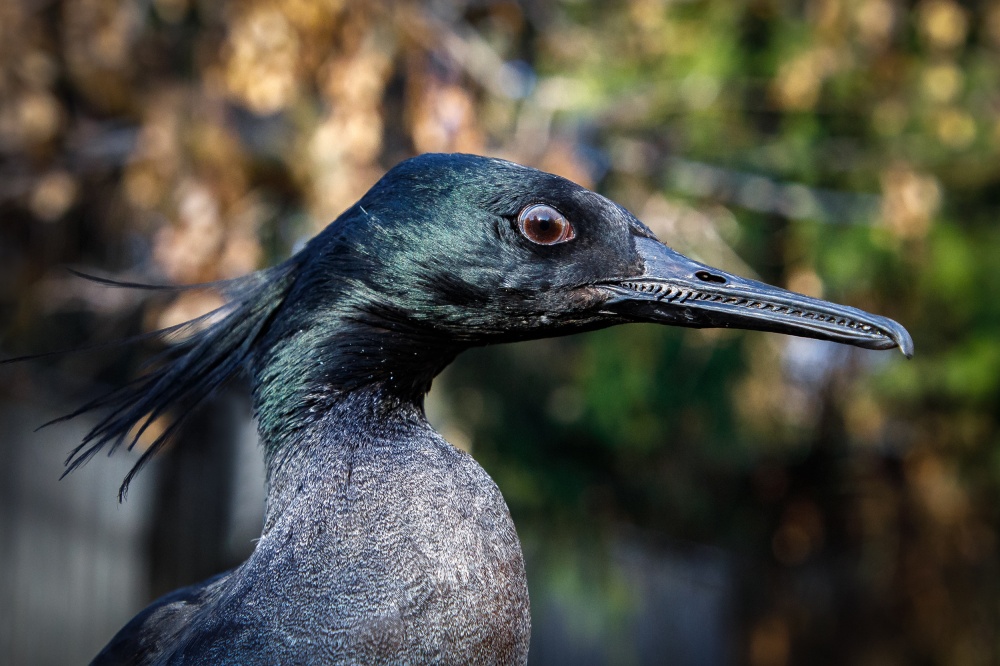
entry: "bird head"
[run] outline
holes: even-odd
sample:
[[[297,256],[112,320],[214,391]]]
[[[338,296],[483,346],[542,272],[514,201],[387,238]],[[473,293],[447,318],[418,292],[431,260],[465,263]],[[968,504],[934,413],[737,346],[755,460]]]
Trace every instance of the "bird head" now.
[[[904,328],[890,319],[732,275],[688,258],[671,249],[623,207],[564,178],[501,160],[469,155],[423,155],[394,166],[365,196],[285,263],[230,283],[231,302],[208,318],[213,322],[163,353],[160,365],[128,385],[88,403],[67,418],[98,408],[112,411],[84,439],[67,461],[71,471],[105,447],[132,446],[156,417],[172,407],[182,406],[181,415],[149,446],[121,488],[122,496],[132,476],[163,444],[188,413],[241,367],[250,373],[260,430],[272,454],[291,433],[300,432],[344,396],[369,387],[381,407],[420,403],[434,376],[465,348],[493,343],[554,336],[632,322],[650,322],[679,326],[755,329],[816,338],[872,349],[898,348],[909,358],[914,344]]]
[[[828,340],[873,349],[899,348],[910,357],[914,344],[904,328],[890,319],[733,275],[687,258],[658,240],[651,231],[623,207],[564,178],[498,159],[475,156],[430,154],[411,159],[394,168],[353,208],[316,239],[308,251],[325,274],[341,280],[349,274],[354,306],[378,318],[402,323],[430,339],[470,345],[550,336],[630,322],[649,322],[690,327],[721,327],[763,330]]]

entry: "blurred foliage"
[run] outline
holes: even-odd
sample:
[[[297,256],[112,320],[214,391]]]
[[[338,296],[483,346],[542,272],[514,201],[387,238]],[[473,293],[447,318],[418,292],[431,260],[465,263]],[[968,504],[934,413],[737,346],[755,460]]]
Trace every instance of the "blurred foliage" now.
[[[976,664],[1000,661],[1000,557],[1000,300],[1000,227],[1000,4],[946,0],[685,1],[437,2],[126,0],[8,0],[0,5],[0,306],[7,351],[62,347],[108,334],[109,321],[134,321],[137,297],[95,288],[63,273],[60,264],[92,266],[149,281],[199,282],[239,275],[280,259],[348,206],[397,160],[424,151],[486,152],[560,173],[622,202],[677,249],[720,267],[891,316],[908,326],[918,345],[914,360],[759,334],[631,327],[466,354],[442,379],[448,404],[438,410],[445,434],[474,453],[503,488],[530,555],[548,563],[542,585],[603,588],[610,606],[623,603],[613,572],[593,573],[579,553],[608,543],[622,524],[725,548],[741,561],[738,654],[745,663]],[[140,309],[146,330],[191,317],[217,301],[210,292],[190,292]]]

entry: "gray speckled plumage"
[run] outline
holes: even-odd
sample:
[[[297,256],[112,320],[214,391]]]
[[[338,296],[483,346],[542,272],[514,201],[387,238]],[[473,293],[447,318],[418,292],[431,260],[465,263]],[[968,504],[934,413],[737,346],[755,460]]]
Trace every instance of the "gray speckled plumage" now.
[[[526,662],[530,625],[525,573],[519,543],[505,503],[496,485],[469,455],[451,446],[432,430],[419,410],[395,410],[397,418],[386,420],[379,396],[353,392],[323,416],[317,428],[306,433],[271,477],[265,527],[252,557],[238,568],[201,586],[168,595],[122,631],[121,645],[113,641],[95,663],[116,663],[136,645],[149,645],[150,664],[230,663],[236,653],[240,663],[449,664],[517,664]]]
[[[267,469],[267,509],[262,536],[249,560],[235,570],[157,600],[121,630],[95,660],[94,664],[524,664],[527,659],[530,625],[527,586],[519,542],[506,505],[496,485],[469,455],[450,446],[427,424],[422,403],[433,377],[463,350],[472,346],[564,334],[638,320],[686,326],[739,326],[824,338],[871,348],[913,347],[904,329],[890,320],[732,276],[676,254],[619,205],[561,178],[504,161],[468,155],[424,155],[396,166],[355,205],[284,264],[229,284],[230,304],[216,313],[211,324],[165,352],[162,363],[135,382],[80,408],[112,410],[69,457],[70,470],[105,447],[115,448],[170,407],[196,404],[239,369],[248,372]],[[563,242],[547,244],[525,232],[522,215],[542,204],[573,227]],[[164,441],[160,437],[140,460],[140,466]]]

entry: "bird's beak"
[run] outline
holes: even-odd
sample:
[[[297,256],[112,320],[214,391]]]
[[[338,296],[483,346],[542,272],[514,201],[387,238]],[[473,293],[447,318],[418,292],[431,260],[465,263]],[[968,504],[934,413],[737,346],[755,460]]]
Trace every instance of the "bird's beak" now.
[[[605,310],[634,321],[644,321],[692,327],[713,327],[736,328],[777,332],[838,342],[870,349],[887,349],[898,347],[908,359],[914,352],[913,339],[902,326],[893,320],[853,308],[810,297],[726,273],[687,258],[655,240],[637,237],[636,247],[644,264],[644,272],[636,277],[605,282],[601,286],[612,291],[612,297],[604,306]]]

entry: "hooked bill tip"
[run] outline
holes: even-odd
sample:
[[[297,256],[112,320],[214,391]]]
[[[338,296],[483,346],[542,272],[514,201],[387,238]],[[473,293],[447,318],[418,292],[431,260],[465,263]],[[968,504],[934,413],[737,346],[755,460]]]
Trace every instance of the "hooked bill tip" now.
[[[893,320],[889,319],[885,328],[887,333],[907,359],[912,359],[914,352],[914,343],[912,338],[906,329],[901,325]]]

